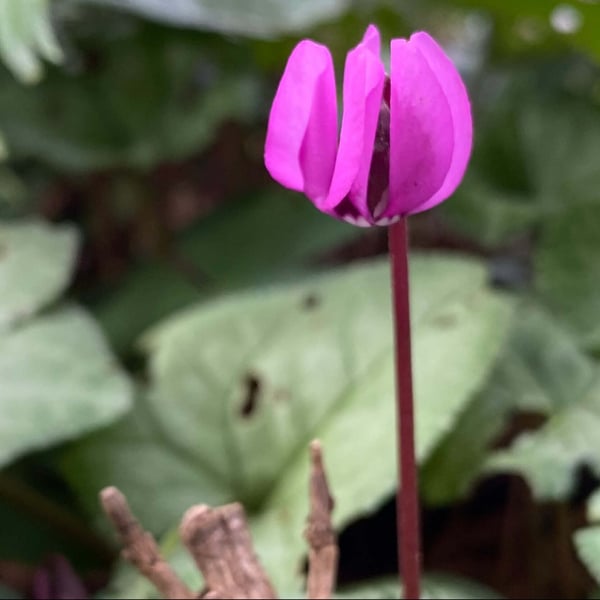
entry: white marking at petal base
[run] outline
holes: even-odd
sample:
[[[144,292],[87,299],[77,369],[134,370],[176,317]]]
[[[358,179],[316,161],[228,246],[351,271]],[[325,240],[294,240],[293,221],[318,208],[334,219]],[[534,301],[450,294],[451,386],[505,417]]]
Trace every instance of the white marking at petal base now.
[[[383,213],[387,207],[388,203],[389,195],[389,188],[386,188],[382,195],[380,200],[375,207],[373,211],[373,219],[376,221]]]
[[[361,216],[357,217],[345,216],[344,215],[343,220],[353,225],[360,227],[368,227],[372,225],[372,224],[367,221],[364,217]]]
[[[373,223],[377,226],[387,226],[392,224],[400,220],[401,216],[395,216],[393,217],[386,217],[378,220]]]

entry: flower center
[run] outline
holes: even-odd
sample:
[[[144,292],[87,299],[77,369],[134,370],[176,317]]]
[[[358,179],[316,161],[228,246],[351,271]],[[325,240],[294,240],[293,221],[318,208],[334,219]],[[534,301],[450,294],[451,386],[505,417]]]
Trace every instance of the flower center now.
[[[354,203],[349,194],[336,206],[336,213],[338,217],[356,225],[364,226],[388,224],[398,219],[380,218],[388,206],[389,194],[389,178],[390,118],[390,79],[386,76],[384,84],[383,95],[377,124],[367,185],[367,207],[370,218],[364,216]]]
[[[389,94],[390,96],[389,78],[386,78],[383,96],[376,131],[367,189],[367,205],[374,221],[378,219],[384,212],[388,204],[389,174],[390,121]]]

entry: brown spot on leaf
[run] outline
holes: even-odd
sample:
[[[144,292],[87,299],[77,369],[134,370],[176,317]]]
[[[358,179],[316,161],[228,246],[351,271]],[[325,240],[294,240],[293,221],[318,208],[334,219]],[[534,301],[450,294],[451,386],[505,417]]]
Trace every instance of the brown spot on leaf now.
[[[261,386],[260,379],[255,375],[250,373],[245,376],[244,385],[245,395],[240,410],[240,415],[244,418],[250,418],[257,408]]]
[[[306,296],[303,300],[302,303],[303,308],[307,310],[311,310],[315,308],[319,305],[321,301],[319,297],[316,294],[312,293]]]
[[[290,394],[287,390],[283,389],[277,389],[275,392],[274,397],[275,401],[279,402],[283,402],[291,400],[290,399]]]
[[[435,317],[433,320],[434,325],[441,328],[446,328],[451,327],[456,324],[456,315],[449,313],[444,313]]]

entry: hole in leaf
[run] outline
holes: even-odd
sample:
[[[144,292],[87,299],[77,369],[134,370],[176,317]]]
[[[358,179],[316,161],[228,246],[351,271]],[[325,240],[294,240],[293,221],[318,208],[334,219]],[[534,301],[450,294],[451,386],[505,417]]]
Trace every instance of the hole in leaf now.
[[[255,374],[247,374],[244,381],[245,394],[242,405],[240,409],[240,415],[244,418],[250,418],[257,408],[261,384],[260,380]]]

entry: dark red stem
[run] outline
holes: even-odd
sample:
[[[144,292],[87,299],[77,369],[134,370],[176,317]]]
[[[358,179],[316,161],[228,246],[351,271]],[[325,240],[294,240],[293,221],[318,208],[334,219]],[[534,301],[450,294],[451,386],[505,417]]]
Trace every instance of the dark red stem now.
[[[399,569],[404,587],[404,598],[413,600],[420,598],[420,573],[421,569],[420,526],[417,467],[415,457],[411,348],[407,220],[403,217],[399,222],[389,227],[389,248],[391,263],[391,272],[396,358],[396,397],[399,489],[396,500]]]

